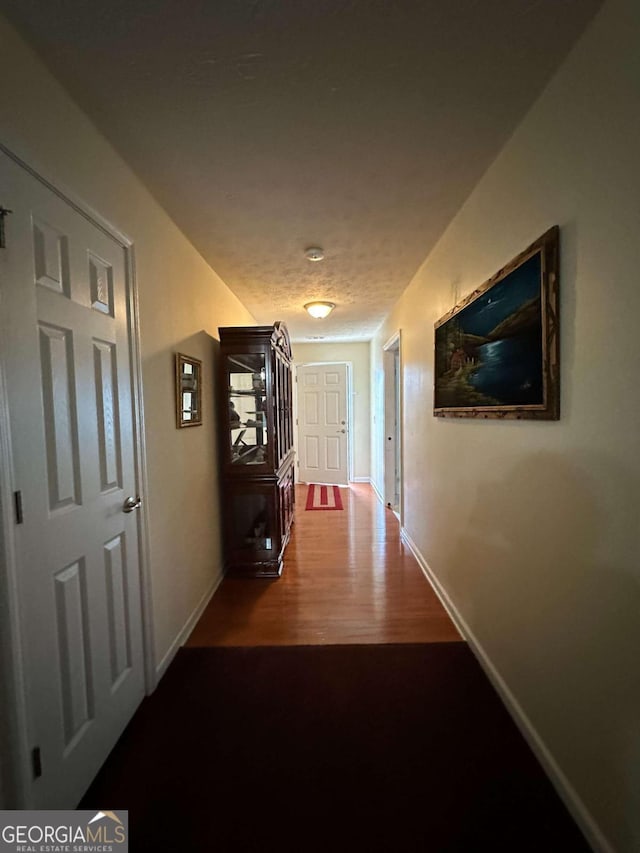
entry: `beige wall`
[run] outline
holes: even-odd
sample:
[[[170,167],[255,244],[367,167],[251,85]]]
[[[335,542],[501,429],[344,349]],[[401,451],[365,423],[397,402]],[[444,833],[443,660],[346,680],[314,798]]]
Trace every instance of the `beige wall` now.
[[[353,451],[353,478],[358,479],[368,479],[370,475],[370,385],[369,381],[370,367],[370,344],[366,342],[345,343],[321,343],[315,344],[293,343],[292,348],[295,364],[318,362],[348,362],[352,363],[353,403],[352,443]]]
[[[69,190],[134,241],[139,295],[149,491],[144,496],[149,518],[156,664],[160,664],[203,597],[221,573],[216,443],[212,392],[219,325],[252,324],[252,317],[201,257],[101,135],[7,24],[0,18],[0,128],[1,142],[50,180]],[[173,353],[180,350],[204,360],[204,427],[185,430],[175,429],[173,374]]]
[[[562,772],[615,850],[640,850],[640,530],[638,507],[640,484],[640,238],[640,5],[632,0],[610,0],[449,227],[397,305],[372,346],[372,388],[377,387],[383,341],[399,326],[403,333],[405,416],[405,525],[408,532]],[[471,421],[432,417],[433,322],[556,222],[561,228],[561,344],[562,410],[560,422]],[[379,453],[382,437],[378,428],[374,437],[376,483],[383,484]]]

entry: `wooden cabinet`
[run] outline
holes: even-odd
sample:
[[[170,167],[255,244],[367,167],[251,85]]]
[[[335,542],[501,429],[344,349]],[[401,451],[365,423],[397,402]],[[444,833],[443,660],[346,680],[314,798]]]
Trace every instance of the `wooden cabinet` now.
[[[221,359],[220,394],[222,444],[222,496],[224,519],[225,568],[228,573],[237,576],[275,578],[282,573],[283,555],[289,538],[294,512],[294,469],[291,365],[291,347],[287,329],[281,322],[272,326],[220,328]]]

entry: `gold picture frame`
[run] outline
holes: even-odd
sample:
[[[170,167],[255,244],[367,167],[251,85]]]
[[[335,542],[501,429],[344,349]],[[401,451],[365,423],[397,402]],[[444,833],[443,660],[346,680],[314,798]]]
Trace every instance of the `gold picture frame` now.
[[[180,353],[175,353],[175,388],[176,428],[182,428],[202,425],[202,360]]]

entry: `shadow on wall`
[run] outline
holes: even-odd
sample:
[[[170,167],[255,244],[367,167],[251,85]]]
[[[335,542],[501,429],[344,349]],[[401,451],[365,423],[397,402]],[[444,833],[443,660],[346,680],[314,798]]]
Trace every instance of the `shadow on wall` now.
[[[576,451],[569,460],[551,453],[535,453],[481,488],[451,553],[449,582],[462,613],[533,724],[597,820],[602,815],[603,830],[620,849],[640,849],[640,667],[637,662],[640,649],[640,541],[637,505],[638,483],[631,473],[606,455],[583,455]]]
[[[202,404],[203,426],[193,428],[196,432],[203,428],[202,446],[195,448],[184,447],[184,451],[188,456],[188,465],[191,475],[186,486],[189,500],[201,505],[211,504],[213,499],[216,511],[210,522],[218,547],[215,556],[215,565],[222,566],[221,537],[222,524],[221,520],[220,467],[220,408],[218,399],[220,364],[220,343],[203,330],[177,343],[176,351],[199,358],[203,361],[202,390]],[[187,428],[184,432],[190,432],[192,428]]]
[[[168,565],[180,566],[188,553],[190,565],[221,565],[220,532],[219,456],[218,451],[219,420],[216,396],[220,343],[204,331],[200,331],[144,358],[143,367],[146,441],[147,450],[152,551],[161,552]],[[202,425],[183,429],[176,429],[175,378],[175,356],[178,352],[202,360]]]

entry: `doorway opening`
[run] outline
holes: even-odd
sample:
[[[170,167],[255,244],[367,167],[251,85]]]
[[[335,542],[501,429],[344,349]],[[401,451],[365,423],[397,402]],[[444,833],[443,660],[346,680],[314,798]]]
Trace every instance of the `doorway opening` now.
[[[384,500],[386,505],[391,508],[402,523],[402,374],[401,351],[401,336],[399,331],[388,340],[383,349],[385,427],[384,438],[384,481],[385,491]]]

